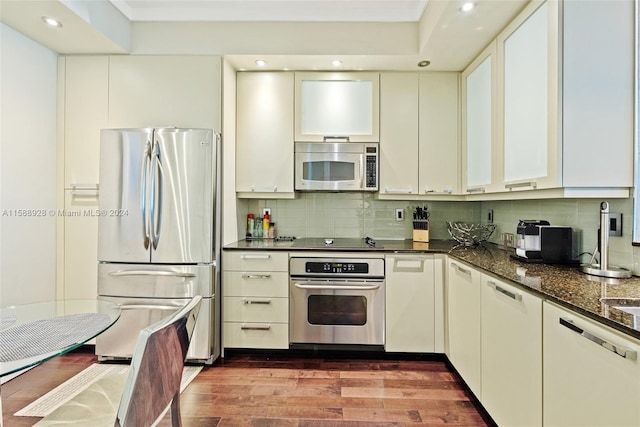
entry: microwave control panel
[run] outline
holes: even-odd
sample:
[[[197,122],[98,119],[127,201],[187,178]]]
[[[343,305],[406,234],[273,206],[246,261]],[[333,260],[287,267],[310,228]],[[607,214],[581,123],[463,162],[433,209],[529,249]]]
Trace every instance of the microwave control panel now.
[[[377,146],[370,146],[366,145],[365,148],[365,185],[366,189],[371,189],[378,190],[378,159]]]

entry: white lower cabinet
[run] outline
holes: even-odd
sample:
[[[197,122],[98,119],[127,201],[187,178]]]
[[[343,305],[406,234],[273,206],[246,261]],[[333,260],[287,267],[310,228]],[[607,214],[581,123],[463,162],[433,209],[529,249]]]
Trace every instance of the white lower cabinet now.
[[[610,427],[619,426],[640,426],[640,361],[637,356],[640,351],[640,342],[624,336],[607,327],[595,323],[581,316],[552,304],[544,302],[543,306],[544,330],[543,356],[544,366],[544,416],[543,423],[545,427],[594,426]]]
[[[513,286],[483,274],[481,290],[481,403],[499,426],[542,426],[542,300]]]
[[[442,263],[440,259],[435,259],[434,255],[398,255],[394,254],[385,256],[386,269],[386,308],[385,319],[386,331],[385,350],[389,352],[421,352],[430,353],[443,351],[443,328],[444,330],[442,283]]]
[[[448,350],[447,355],[452,364],[478,399],[481,399],[481,273],[474,269],[454,260],[449,259],[447,273],[448,277],[447,296]]]
[[[284,252],[272,252],[250,251],[245,252],[225,251],[223,255],[223,272],[222,281],[223,303],[223,344],[225,348],[248,348],[287,349],[289,345],[289,294],[288,271],[288,254]]]
[[[94,215],[86,215],[98,209],[98,191],[76,190],[65,190],[65,210],[64,225],[64,277],[63,290],[65,299],[94,299],[98,296],[97,287],[98,274],[97,270],[98,226],[98,217]]]

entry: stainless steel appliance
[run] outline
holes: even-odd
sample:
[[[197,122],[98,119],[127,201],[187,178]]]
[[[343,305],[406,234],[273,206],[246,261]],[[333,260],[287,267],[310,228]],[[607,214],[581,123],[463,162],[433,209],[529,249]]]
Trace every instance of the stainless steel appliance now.
[[[385,267],[384,258],[311,258],[295,257],[290,259],[290,345],[326,344],[383,346],[385,341]]]
[[[109,129],[101,131],[100,170],[98,269],[98,298],[116,302],[122,306],[122,316],[115,325],[96,339],[96,352],[100,360],[131,358],[139,331],[182,307],[192,296],[201,295],[203,299],[187,360],[211,363],[220,355],[219,294],[219,273],[217,266],[220,249],[219,239],[220,233],[217,211],[220,204],[219,177],[219,157],[220,135],[206,129],[146,128],[142,129]]]
[[[294,168],[295,180],[295,190],[309,191],[313,190],[336,191],[378,191],[379,144],[375,143],[325,142],[311,143],[295,142],[295,164]]]
[[[573,235],[571,227],[557,226],[552,226],[547,220],[520,220],[516,230],[517,234],[516,253],[515,258],[525,261],[532,262],[540,262],[552,264],[568,264],[573,262],[572,251],[572,243]]]

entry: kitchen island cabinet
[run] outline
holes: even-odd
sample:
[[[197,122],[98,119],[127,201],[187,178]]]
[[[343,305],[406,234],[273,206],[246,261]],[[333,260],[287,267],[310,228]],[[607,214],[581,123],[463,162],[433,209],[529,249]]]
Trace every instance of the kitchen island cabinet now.
[[[223,251],[223,260],[222,288],[223,296],[223,347],[229,348],[289,349],[289,297],[288,252],[245,252]]]
[[[444,309],[443,286],[443,263],[442,258],[436,255],[425,254],[405,255],[395,254],[385,256],[386,281],[385,286],[386,309],[385,316],[386,330],[385,351],[392,352],[442,353],[444,348]]]
[[[237,74],[237,91],[236,192],[239,198],[294,198],[294,135],[293,131],[294,111],[294,72],[242,72]]]
[[[556,305],[545,302],[543,306],[544,318],[544,344],[543,348],[544,374],[544,425],[549,427],[590,426],[640,426],[640,361],[637,356],[640,351],[640,341],[629,339],[612,330]]]

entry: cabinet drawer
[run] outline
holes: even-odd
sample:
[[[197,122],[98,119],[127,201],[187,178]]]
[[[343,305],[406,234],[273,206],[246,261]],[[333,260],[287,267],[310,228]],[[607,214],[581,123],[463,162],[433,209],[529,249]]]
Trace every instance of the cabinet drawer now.
[[[282,252],[246,251],[242,252],[234,251],[225,251],[223,254],[223,268],[226,272],[230,270],[237,271],[288,271],[288,252]]]
[[[277,297],[288,297],[288,272],[251,272],[225,271],[223,274],[223,296],[254,296]]]
[[[286,323],[289,317],[288,298],[242,297],[224,297],[224,321],[247,322],[281,322]]]
[[[231,322],[224,322],[223,326],[224,348],[257,348],[280,349],[289,349],[288,327],[288,323],[265,323]]]

